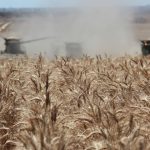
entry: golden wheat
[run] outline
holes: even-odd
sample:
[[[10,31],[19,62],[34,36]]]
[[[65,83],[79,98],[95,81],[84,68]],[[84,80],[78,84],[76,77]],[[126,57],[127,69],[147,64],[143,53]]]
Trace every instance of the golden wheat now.
[[[61,58],[56,57],[56,60],[50,61],[41,55],[37,58],[20,57],[14,58],[1,58],[0,61],[0,122],[0,149],[5,150],[76,150],[84,150],[82,149],[91,150],[109,149],[114,150],[146,150],[150,149],[150,116],[150,57],[131,57],[127,56],[118,58],[103,58],[99,56],[92,58],[85,56],[81,59]]]

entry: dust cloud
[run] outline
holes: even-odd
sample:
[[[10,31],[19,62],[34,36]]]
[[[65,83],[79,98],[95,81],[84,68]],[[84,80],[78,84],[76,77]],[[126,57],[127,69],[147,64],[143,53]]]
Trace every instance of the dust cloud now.
[[[67,55],[65,48],[65,42],[76,43],[82,43],[83,53],[91,56],[107,54],[113,56],[120,56],[126,54],[134,55],[140,52],[140,46],[136,39],[134,35],[134,29],[132,26],[132,17],[131,13],[128,13],[128,8],[121,3],[121,1],[115,0],[78,0],[76,7],[72,8],[65,7],[61,8],[55,8],[48,10],[44,16],[35,15],[31,17],[27,17],[23,19],[22,23],[15,27],[15,32],[24,40],[34,39],[47,36],[51,38],[44,41],[39,41],[32,43],[23,45],[25,48],[28,54],[35,54],[41,52],[47,56],[54,57],[54,55],[58,55],[63,56]]]

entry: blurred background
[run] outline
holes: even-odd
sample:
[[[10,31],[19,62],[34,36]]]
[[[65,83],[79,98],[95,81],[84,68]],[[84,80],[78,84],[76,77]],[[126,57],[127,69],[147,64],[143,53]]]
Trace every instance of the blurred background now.
[[[64,56],[71,55],[68,49],[72,50],[73,55],[79,55],[86,54],[91,56],[107,54],[111,56],[118,56],[126,54],[136,55],[141,53],[140,40],[146,40],[150,39],[150,1],[146,0],[136,0],[132,1],[126,0],[75,0],[28,0],[24,1],[16,0],[6,0],[0,2],[0,34],[1,38],[0,43],[0,49],[2,52],[5,48],[3,37],[19,38],[21,41],[25,41],[37,39],[45,37],[49,37],[48,39],[22,44],[22,49],[26,51],[30,55],[37,55],[41,52],[43,55],[48,56],[52,58],[56,55]]]

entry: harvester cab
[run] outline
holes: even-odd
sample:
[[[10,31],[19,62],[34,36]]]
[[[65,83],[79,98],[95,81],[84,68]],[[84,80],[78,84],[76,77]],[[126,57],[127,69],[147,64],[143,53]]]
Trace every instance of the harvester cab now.
[[[150,40],[141,40],[141,44],[142,54],[145,56],[150,55]]]

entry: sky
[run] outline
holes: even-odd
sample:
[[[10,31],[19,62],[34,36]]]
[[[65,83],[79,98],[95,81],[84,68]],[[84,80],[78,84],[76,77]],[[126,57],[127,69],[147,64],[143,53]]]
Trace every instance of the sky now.
[[[46,6],[53,7],[58,7],[71,6],[75,6],[79,0],[0,0],[0,8],[19,8],[26,7],[24,8],[29,7],[48,7]],[[150,5],[150,0],[126,0],[126,2],[127,4],[132,6],[137,5]]]

